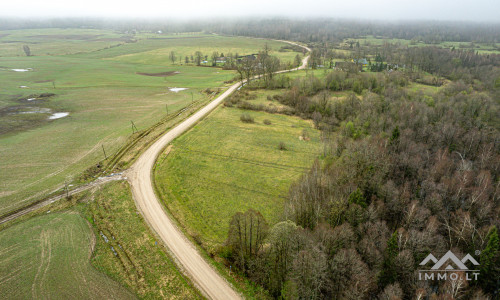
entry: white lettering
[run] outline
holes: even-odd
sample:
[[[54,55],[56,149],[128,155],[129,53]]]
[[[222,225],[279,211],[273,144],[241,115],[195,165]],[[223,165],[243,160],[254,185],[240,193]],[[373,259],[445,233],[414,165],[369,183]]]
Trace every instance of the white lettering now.
[[[429,273],[425,273],[424,276],[425,280],[434,280],[434,273],[428,274]]]

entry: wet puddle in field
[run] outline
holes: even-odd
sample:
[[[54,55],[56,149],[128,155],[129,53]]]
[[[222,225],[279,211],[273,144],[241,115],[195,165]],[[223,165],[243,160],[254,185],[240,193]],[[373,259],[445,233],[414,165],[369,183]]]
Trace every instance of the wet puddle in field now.
[[[10,106],[0,108],[0,130],[0,137],[4,134],[15,132],[28,130],[36,127],[41,126],[45,123],[50,122],[69,116],[70,112],[62,112],[55,108],[48,107],[50,101],[53,96],[57,96],[53,93],[42,93],[38,94],[32,94],[24,96],[20,95],[11,95],[10,99],[6,98],[11,104]]]
[[[22,109],[14,112],[9,113],[13,115],[18,114],[47,114],[52,112],[51,109],[47,108],[33,107],[23,107]]]

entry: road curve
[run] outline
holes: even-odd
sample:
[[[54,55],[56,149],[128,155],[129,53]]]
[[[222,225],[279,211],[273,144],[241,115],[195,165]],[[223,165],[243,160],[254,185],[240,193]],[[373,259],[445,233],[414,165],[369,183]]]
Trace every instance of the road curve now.
[[[141,155],[134,164],[126,173],[131,186],[134,199],[137,207],[149,225],[158,235],[169,249],[174,258],[182,267],[199,290],[207,297],[211,299],[238,299],[242,298],[224,278],[220,276],[198,252],[192,243],[188,240],[167,215],[155,194],[152,182],[152,170],[158,156],[167,145],[194,125],[214,109],[228,96],[240,87],[242,83],[238,82],[230,87],[221,95],[187,119],[169,131],[160,138]],[[309,55],[303,59],[301,66],[293,70],[306,68]],[[300,46],[310,52],[309,48],[291,42],[283,41],[288,43]],[[276,73],[288,72],[287,70]]]

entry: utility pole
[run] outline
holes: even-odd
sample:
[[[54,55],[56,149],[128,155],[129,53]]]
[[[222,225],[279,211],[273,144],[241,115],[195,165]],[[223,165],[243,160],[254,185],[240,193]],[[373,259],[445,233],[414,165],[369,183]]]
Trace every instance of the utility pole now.
[[[65,183],[66,196],[67,200],[69,197],[69,190],[68,183],[66,180]]]
[[[104,155],[106,161],[107,157],[103,144],[102,145],[101,144]]]
[[[166,110],[168,116],[168,104],[164,104],[166,105]]]
[[[132,130],[134,134],[136,132],[138,132],[138,130],[136,126],[135,125],[131,119]],[[135,128],[135,132],[134,131]]]

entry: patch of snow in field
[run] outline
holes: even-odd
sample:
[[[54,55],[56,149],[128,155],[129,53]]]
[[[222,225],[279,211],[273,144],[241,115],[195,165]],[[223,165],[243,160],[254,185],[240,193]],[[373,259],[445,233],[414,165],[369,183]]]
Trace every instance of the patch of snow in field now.
[[[45,113],[50,113],[51,111],[50,109],[46,108],[45,108],[27,107],[28,110],[24,111],[21,111],[13,113],[11,114],[28,114]]]
[[[187,88],[179,88],[175,87],[173,88],[169,88],[170,91],[176,92],[176,93],[180,91],[187,90]]]
[[[31,101],[36,100],[36,98],[28,98],[27,101]]]
[[[19,72],[27,72],[33,69],[29,68],[27,69],[11,69],[12,71]]]
[[[58,112],[60,113],[55,113],[50,116],[49,117],[48,119],[52,120],[62,118],[67,116],[70,114],[67,112]]]
[[[20,88],[28,88],[28,86],[21,85],[21,86],[18,87]]]

